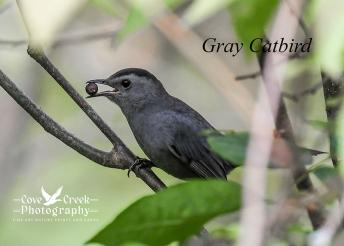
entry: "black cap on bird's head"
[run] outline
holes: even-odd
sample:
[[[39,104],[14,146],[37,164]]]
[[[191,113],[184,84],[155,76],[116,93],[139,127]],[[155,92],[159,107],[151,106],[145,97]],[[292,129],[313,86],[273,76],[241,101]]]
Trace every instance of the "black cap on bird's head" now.
[[[111,87],[111,90],[102,91],[91,94],[88,98],[104,96],[117,104],[121,107],[127,104],[134,104],[137,106],[153,99],[162,95],[166,92],[161,83],[155,76],[146,70],[139,68],[127,68],[119,71],[112,75],[106,79],[100,79],[92,80],[85,82],[88,84],[92,83],[106,85]]]

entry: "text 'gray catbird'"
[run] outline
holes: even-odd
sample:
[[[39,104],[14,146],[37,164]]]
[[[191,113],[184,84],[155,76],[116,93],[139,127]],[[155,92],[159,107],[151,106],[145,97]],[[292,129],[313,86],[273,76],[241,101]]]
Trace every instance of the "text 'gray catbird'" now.
[[[185,103],[169,94],[164,88],[161,82],[152,74],[144,69],[136,68],[127,68],[117,72],[108,78],[87,81],[89,88],[85,88],[92,97],[104,96],[119,106],[125,116],[134,135],[138,143],[142,149],[155,166],[180,179],[197,178],[221,178],[225,179],[227,173],[234,168],[229,162],[223,159],[210,150],[205,137],[202,132],[209,129],[215,132],[217,131],[197,112]],[[96,84],[104,84],[113,88],[110,90],[99,92]]]

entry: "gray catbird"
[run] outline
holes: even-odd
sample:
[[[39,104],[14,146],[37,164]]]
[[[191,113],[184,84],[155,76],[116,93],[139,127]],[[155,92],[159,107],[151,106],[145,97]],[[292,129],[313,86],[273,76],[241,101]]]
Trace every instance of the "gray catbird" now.
[[[164,88],[161,82],[152,74],[144,69],[136,68],[129,68],[118,71],[107,79],[100,79],[88,81],[90,97],[104,96],[119,106],[125,116],[136,139],[140,146],[155,166],[180,179],[195,178],[221,178],[225,179],[228,172],[234,168],[231,164],[210,150],[205,137],[201,134],[203,130],[210,129],[215,132],[216,131],[201,115],[189,106],[180,100],[170,95]],[[111,90],[99,92],[94,84],[104,84],[114,88]]]

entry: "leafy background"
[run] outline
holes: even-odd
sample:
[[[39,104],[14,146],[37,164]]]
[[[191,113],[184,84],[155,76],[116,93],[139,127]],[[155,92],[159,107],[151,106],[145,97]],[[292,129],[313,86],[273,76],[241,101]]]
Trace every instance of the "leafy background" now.
[[[256,0],[248,1],[231,0],[195,1],[170,0],[160,1],[130,1],[100,0],[76,1],[69,5],[64,1],[51,1],[50,7],[43,1],[26,1],[28,15],[47,25],[33,27],[38,35],[48,46],[60,36],[107,29],[117,23],[121,27],[109,38],[61,46],[50,49],[49,56],[80,92],[84,93],[84,81],[105,77],[124,67],[144,67],[156,74],[172,94],[185,101],[208,119],[218,130],[234,130],[221,139],[209,138],[209,142],[214,150],[239,166],[243,163],[249,123],[238,110],[237,106],[229,102],[207,74],[224,73],[221,69],[210,71],[211,54],[204,54],[200,46],[195,46],[198,51],[196,58],[202,61],[202,70],[172,42],[167,39],[153,23],[156,17],[167,11],[175,11],[201,40],[211,36],[224,41],[228,40],[248,42],[253,37],[261,36],[273,17],[279,1]],[[141,199],[129,208],[141,207],[165,194],[141,198],[152,193],[141,181],[133,177],[127,178],[125,171],[106,169],[93,164],[41,130],[1,89],[0,110],[1,115],[0,150],[0,245],[59,245],[81,245],[100,232],[93,241],[108,242],[109,231],[99,232],[133,202]],[[26,34],[14,1],[0,1],[0,65],[2,69],[50,115],[68,129],[88,142],[106,149],[111,147],[83,114],[51,79],[26,55],[26,45],[8,45],[1,40],[26,40]],[[285,90],[301,89],[310,85],[304,81],[316,82],[320,77],[318,69],[320,65],[333,75],[339,74],[343,66],[343,29],[342,13],[332,8],[339,2],[334,0],[329,1],[313,0],[306,10],[307,22],[314,27],[314,37],[318,40],[313,55],[304,61],[294,61],[289,64],[288,79]],[[201,202],[203,210],[201,218],[192,223],[191,232],[198,231],[200,225],[219,215],[230,211],[235,213],[209,221],[206,226],[213,236],[234,240],[239,233],[236,211],[241,193],[229,191],[241,181],[241,166],[228,176],[230,183],[211,181],[206,185],[199,181],[184,184],[156,169],[158,174],[168,185],[179,184],[168,190],[166,197],[173,196],[179,189],[186,193],[177,201],[183,202],[183,196],[193,198],[195,187],[203,187],[204,193],[195,199],[195,203]],[[100,199],[96,205],[98,222],[16,223],[12,221],[15,204],[12,199],[23,194],[33,194],[39,196],[42,184],[50,193],[63,184],[65,193],[81,195],[85,194]],[[320,91],[296,103],[287,102],[299,145],[322,150],[328,150],[328,142],[323,140],[327,130],[317,124],[309,124],[299,118],[300,108],[306,109],[304,118],[318,123],[325,122],[324,101]],[[95,99],[91,104],[137,155],[144,156],[134,139],[124,118],[118,108],[101,99]],[[291,243],[303,245],[311,228],[302,209],[295,212],[300,217],[286,229],[287,237],[280,231],[280,238],[272,239],[272,243],[280,245]],[[257,62],[243,53],[234,58],[220,52],[214,56],[226,64],[231,74],[239,75],[258,70]],[[328,187],[333,188],[333,183],[319,181],[331,179],[334,175],[327,158],[317,156],[309,170],[314,173],[312,177],[320,188]],[[273,169],[268,172],[268,200],[272,203],[285,188],[287,174],[285,170]],[[258,78],[240,83],[254,99],[258,85],[262,81]],[[174,232],[175,238],[161,237],[170,241],[184,239],[186,231]],[[211,206],[209,194],[218,194],[218,207]],[[160,244],[147,236],[141,240],[149,245]],[[49,15],[49,7],[53,12],[57,5],[61,9],[53,19]],[[150,211],[145,218],[154,222],[154,211]],[[167,203],[164,211],[171,209],[169,216],[173,216],[173,207]],[[138,218],[127,218],[122,214],[122,220],[132,221]],[[190,212],[198,212],[191,209],[194,204],[189,203]],[[329,33],[328,25],[336,29]]]

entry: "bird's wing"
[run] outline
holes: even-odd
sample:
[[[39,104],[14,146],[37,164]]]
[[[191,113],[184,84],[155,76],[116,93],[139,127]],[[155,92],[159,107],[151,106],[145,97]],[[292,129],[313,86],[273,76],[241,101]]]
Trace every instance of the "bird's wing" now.
[[[47,202],[51,197],[44,189],[42,185],[41,187],[41,192],[43,197]]]
[[[52,199],[55,199],[60,196],[63,188],[63,186],[62,186],[60,187],[59,187],[57,191],[52,195]]]
[[[199,134],[185,128],[185,130],[178,130],[174,136],[173,141],[169,145],[169,149],[174,156],[184,163],[189,166],[192,171],[201,177],[206,178],[222,178],[226,179],[226,169],[228,169],[228,164],[222,159],[211,152],[205,140]]]

